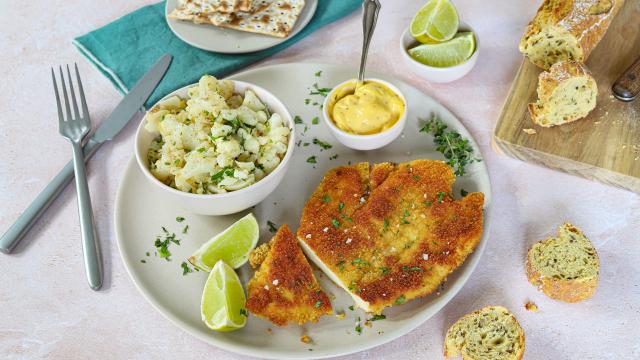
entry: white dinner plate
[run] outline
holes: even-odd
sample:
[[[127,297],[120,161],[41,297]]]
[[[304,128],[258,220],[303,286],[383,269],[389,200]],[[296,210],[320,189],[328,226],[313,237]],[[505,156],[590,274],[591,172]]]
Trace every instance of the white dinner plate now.
[[[202,24],[196,24],[191,22],[172,19],[168,19],[168,14],[176,8],[178,4],[178,0],[167,0],[165,8],[165,16],[169,27],[176,36],[190,45],[208,51],[233,54],[254,52],[266,49],[277,45],[293,37],[299,32],[310,22],[314,15],[318,4],[318,0],[307,0],[305,4],[304,8],[296,22],[293,29],[286,38],[281,38],[253,33],[221,28],[212,25]]]
[[[350,296],[317,271],[322,287],[335,297],[332,303],[335,311],[345,311],[347,319],[339,320],[332,316],[325,316],[318,323],[280,328],[251,315],[244,329],[228,333],[220,333],[208,329],[200,319],[200,298],[207,274],[200,271],[183,276],[180,264],[204,242],[245,214],[220,217],[210,217],[190,214],[164,198],[162,190],[145,178],[133,158],[126,169],[118,190],[115,209],[115,225],[120,252],[127,270],[144,297],[160,312],[179,327],[212,345],[238,353],[260,357],[281,359],[330,357],[364,350],[390,341],[409,332],[439,311],[464,285],[479,261],[488,241],[492,197],[489,177],[484,162],[469,164],[467,175],[458,179],[454,189],[456,196],[462,187],[468,191],[482,191],[485,195],[485,211],[484,234],[476,251],[451,275],[438,293],[385,310],[386,320],[373,322],[373,327],[363,326],[362,334],[357,334],[353,327],[357,318],[369,318],[361,311],[347,309],[353,302]],[[315,82],[321,87],[332,87],[357,73],[355,68],[343,65],[283,64],[246,71],[229,78],[256,84],[272,92],[283,101],[293,115],[299,115],[305,122],[296,126],[297,138],[302,142],[295,149],[289,170],[280,186],[268,197],[252,210],[260,223],[261,243],[270,239],[267,220],[277,224],[288,223],[295,233],[303,206],[327,170],[340,165],[359,162],[408,161],[414,159],[443,159],[442,155],[436,151],[432,136],[418,131],[423,121],[435,113],[450,127],[471,140],[470,134],[451,112],[427,95],[407,84],[380,74],[370,74],[396,85],[405,95],[408,105],[408,121],[402,136],[382,149],[365,152],[348,149],[333,139],[321,120],[314,126],[311,119],[321,114],[318,103],[322,103],[322,97],[309,95],[310,89]],[[154,256],[154,241],[164,226],[182,240],[181,246],[171,245],[172,258],[169,262]],[[239,270],[240,279],[246,284],[254,272],[246,265]],[[334,147],[323,151],[311,142],[315,138],[330,142]],[[312,344],[302,343],[299,337],[307,333],[313,340]],[[309,156],[317,156],[317,165],[306,162]],[[181,233],[187,224],[189,228],[187,235]],[[180,223],[175,220],[179,216],[187,219]],[[472,145],[477,152],[479,147],[472,139]]]

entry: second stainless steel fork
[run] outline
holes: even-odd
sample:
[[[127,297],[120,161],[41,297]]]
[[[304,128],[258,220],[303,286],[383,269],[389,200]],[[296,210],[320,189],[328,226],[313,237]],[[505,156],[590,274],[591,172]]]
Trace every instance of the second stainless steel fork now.
[[[90,287],[94,290],[100,289],[102,285],[102,267],[95,229],[92,209],[86,174],[82,145],[83,140],[89,133],[91,129],[91,124],[84,93],[77,65],[75,67],[76,82],[78,89],[82,111],[81,115],[79,111],[69,66],[66,66],[67,78],[66,82],[62,67],[59,68],[61,88],[64,100],[64,110],[59,94],[58,86],[53,68],[51,70],[55,95],[57,104],[59,120],[59,131],[61,135],[69,140],[73,147],[73,156],[81,232],[85,269]],[[66,83],[68,83],[70,91],[68,95]],[[73,108],[73,116],[71,110],[71,103]]]

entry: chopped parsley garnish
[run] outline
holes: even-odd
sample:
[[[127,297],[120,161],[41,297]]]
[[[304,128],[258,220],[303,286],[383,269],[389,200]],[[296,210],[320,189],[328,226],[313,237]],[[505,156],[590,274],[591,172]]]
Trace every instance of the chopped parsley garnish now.
[[[319,87],[317,83],[314,83],[310,92],[309,95],[319,95],[325,97],[329,94],[328,93],[333,89],[331,88]]]
[[[146,260],[143,259],[139,261],[142,263],[146,263]]]
[[[423,269],[421,267],[417,266],[403,266],[403,271],[423,271]]]
[[[305,147],[309,146],[311,144],[307,142],[306,142],[302,145]]]
[[[341,261],[337,263],[337,265],[340,271],[344,271],[345,267],[345,261]]]
[[[186,219],[184,217],[178,216],[177,218],[176,216],[176,221],[178,222],[182,222]]]
[[[242,315],[246,317],[248,316],[248,313],[246,309],[242,308],[241,308],[239,312],[240,312],[240,315]]]
[[[338,158],[338,154],[336,154],[332,156],[328,159],[330,160],[334,160]]]
[[[277,228],[276,224],[270,221],[267,221],[267,225],[270,233],[275,233],[277,232]]]
[[[314,305],[315,308],[320,308],[322,305],[322,301],[316,301],[316,303]]]
[[[332,218],[332,224],[335,228],[339,228],[340,227],[340,223],[339,220],[338,220],[334,218],[333,220]]]
[[[313,125],[317,125],[319,123],[319,119],[317,116],[312,119],[312,123]]]
[[[355,327],[355,331],[360,335],[362,334],[362,327],[359,322]]]
[[[352,261],[352,265],[369,265],[369,262],[360,258],[357,258]]]
[[[411,214],[410,213],[408,210],[405,210],[403,215],[401,219],[401,223],[404,224],[410,224],[410,223],[407,219],[408,216],[409,218]]]
[[[406,297],[403,295],[401,295],[395,300],[395,304],[398,305],[404,304],[406,301]]]
[[[328,143],[323,141],[316,138],[313,139],[313,144],[320,146],[323,150],[331,149],[332,147],[332,145]]]
[[[187,234],[189,229],[189,225],[187,225],[183,228],[182,232],[183,234]]]
[[[412,178],[414,181],[418,181],[422,178],[421,177],[417,175],[413,175]]]
[[[389,221],[386,217],[383,221],[384,226],[383,229],[385,231],[388,229],[389,225]]]
[[[422,203],[427,207],[431,206],[433,203],[433,201],[427,200]]]
[[[387,267],[384,267],[384,266],[380,268],[381,271],[383,275],[385,275],[389,273],[390,271],[391,270]]]
[[[331,201],[331,197],[330,199],[329,195],[325,194],[322,199],[324,203],[327,203]]]
[[[301,117],[297,115],[295,116],[294,117],[294,123],[297,124],[302,124],[304,123]]]
[[[431,118],[420,130],[420,132],[431,133],[434,137],[434,142],[437,146],[436,149],[444,155],[447,164],[453,168],[456,175],[461,176],[465,175],[466,171],[465,167],[471,163],[480,161],[482,160],[474,155],[474,150],[471,145],[469,139],[464,138],[455,130],[447,130],[448,126],[446,125],[434,114]]]
[[[354,306],[352,305],[353,306],[349,306],[348,309],[352,311],[354,311]]]
[[[316,77],[320,77],[322,75],[322,71],[318,71],[314,74],[315,76]]]
[[[379,315],[375,315],[371,318],[367,320],[369,321],[374,321],[385,320],[386,318],[386,316],[381,314]]]
[[[146,256],[149,257],[150,256],[150,252],[146,252]]]
[[[212,182],[217,183],[221,181],[225,176],[233,176],[234,174],[234,169],[231,167],[225,167],[223,169],[211,176],[211,180]]]
[[[464,197],[468,195],[468,191],[466,191],[466,190],[462,188],[460,191],[461,196]]]
[[[183,276],[187,275],[188,274],[193,272],[193,271],[189,266],[187,262],[182,262],[181,266],[183,270]]]
[[[203,147],[200,148],[199,149],[198,147],[197,152],[201,153],[206,151],[207,150]]]
[[[309,105],[309,104],[311,100],[312,99],[307,98],[304,100],[305,104],[305,105]]]
[[[437,203],[439,204],[443,202],[444,196],[448,195],[447,194],[446,192],[438,192],[437,195]]]
[[[339,211],[342,211],[345,205],[343,202],[340,202],[338,207]]]
[[[317,162],[316,156],[313,156],[309,157],[306,161],[308,162],[306,163],[316,164]]]

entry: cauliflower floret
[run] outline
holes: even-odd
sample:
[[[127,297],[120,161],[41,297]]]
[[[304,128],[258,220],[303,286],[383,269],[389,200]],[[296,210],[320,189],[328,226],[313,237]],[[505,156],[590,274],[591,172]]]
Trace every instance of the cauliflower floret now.
[[[215,168],[215,162],[209,157],[197,152],[191,152],[185,156],[185,166],[176,172],[175,177],[175,184],[177,189],[187,192],[192,192],[197,187],[197,183],[202,183],[210,179],[211,175]]]
[[[256,113],[247,107],[243,106],[241,106],[241,107],[237,109],[237,116],[240,121],[247,125],[251,126],[255,126],[258,122],[257,116]]]
[[[264,105],[252,90],[246,90],[245,95],[245,97],[242,105],[245,106],[254,111],[265,110],[266,108],[265,103]]]
[[[215,140],[215,142],[217,151],[221,154],[225,155],[230,158],[235,158],[242,153],[241,145],[237,140],[233,138],[226,140],[223,138],[219,138]]]

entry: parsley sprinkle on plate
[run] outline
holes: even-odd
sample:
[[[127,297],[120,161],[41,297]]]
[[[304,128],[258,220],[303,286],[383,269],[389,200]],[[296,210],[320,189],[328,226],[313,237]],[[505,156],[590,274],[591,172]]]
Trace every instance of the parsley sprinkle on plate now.
[[[316,164],[317,162],[316,156],[313,156],[309,157],[306,161],[307,163]]]

